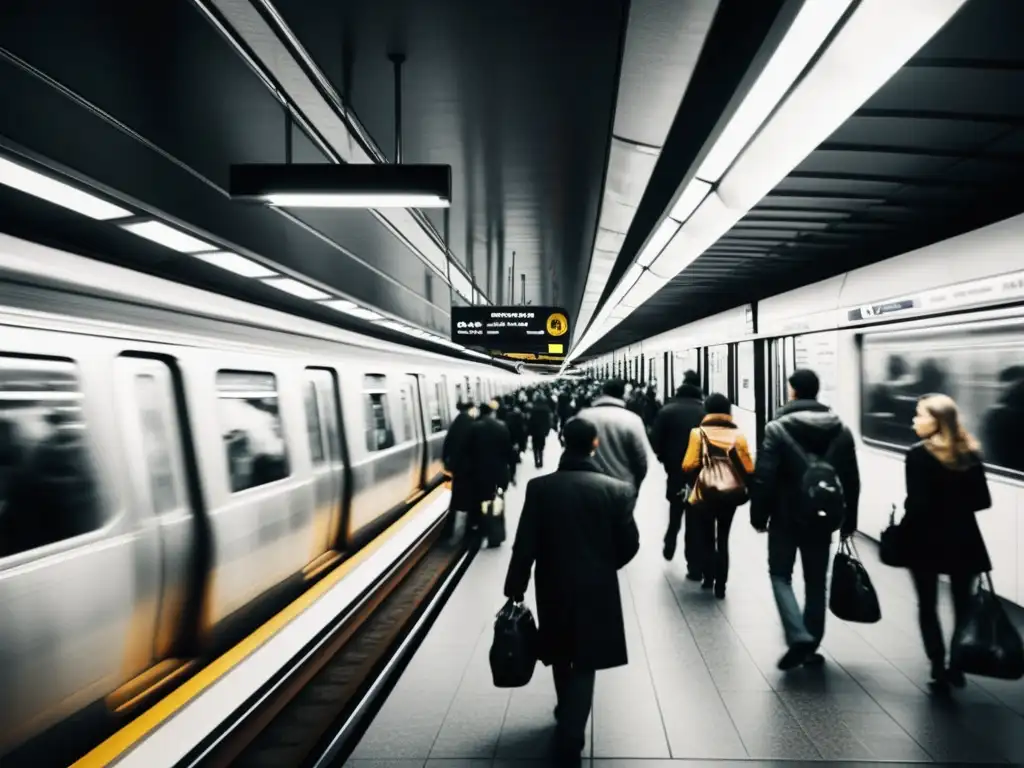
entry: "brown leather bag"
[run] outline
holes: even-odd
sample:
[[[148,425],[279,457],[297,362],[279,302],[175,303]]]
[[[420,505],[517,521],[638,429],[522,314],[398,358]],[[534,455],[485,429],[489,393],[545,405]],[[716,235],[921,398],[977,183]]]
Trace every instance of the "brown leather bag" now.
[[[749,495],[745,480],[737,465],[734,455],[734,448],[726,450],[712,444],[703,429],[701,429],[701,468],[696,481],[698,501],[721,506],[740,506],[748,500]]]

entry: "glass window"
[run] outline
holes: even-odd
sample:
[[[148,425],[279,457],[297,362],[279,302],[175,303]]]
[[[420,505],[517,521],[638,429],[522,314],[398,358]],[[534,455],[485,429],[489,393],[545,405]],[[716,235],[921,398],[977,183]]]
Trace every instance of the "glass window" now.
[[[399,391],[400,397],[402,427],[403,443],[414,440],[413,425],[413,420],[411,406],[411,395],[409,386],[402,386]]]
[[[455,386],[456,397],[457,403],[461,403],[465,402],[464,394],[462,385],[457,383]]]
[[[139,374],[134,377],[135,393],[138,406],[142,438],[149,478],[153,511],[159,514],[178,508],[181,503],[178,492],[178,484],[175,474],[172,452],[175,448],[172,441],[168,418],[174,408],[174,402],[168,398],[169,394],[153,374]]]
[[[432,433],[437,433],[445,430],[445,426],[444,419],[442,415],[443,394],[443,386],[441,382],[435,382],[433,386],[428,388],[428,406]]]
[[[756,411],[756,395],[754,387],[755,365],[755,350],[753,341],[744,341],[736,345],[737,397],[736,405],[740,408],[751,411]]]
[[[1017,473],[1024,473],[1024,454],[1018,445],[1024,421],[1024,323],[991,322],[959,325],[915,331],[869,333],[864,336],[861,361],[862,388],[861,429],[863,438],[900,447],[909,446],[918,440],[911,426],[918,398],[924,394],[941,393],[951,396],[958,404],[963,425],[980,440],[988,465]]]
[[[321,423],[317,389],[315,382],[307,379],[305,390],[305,406],[307,431],[312,462],[314,466],[324,463],[326,459],[323,441],[323,432]]]
[[[395,445],[395,438],[388,409],[388,399],[386,377],[382,375],[372,375],[365,375],[363,385],[365,409],[366,441],[367,449],[372,452],[388,449]]]
[[[95,470],[86,441],[86,429],[76,368],[70,361],[1,357],[0,362],[0,556],[7,556],[34,549],[96,530],[103,524],[104,516]]]
[[[284,436],[275,376],[271,374],[239,371],[218,371],[216,381],[218,396],[218,409],[229,474],[231,492],[238,492],[284,479],[290,473]]]
[[[729,344],[713,346],[708,348],[708,393],[720,393],[729,396]]]

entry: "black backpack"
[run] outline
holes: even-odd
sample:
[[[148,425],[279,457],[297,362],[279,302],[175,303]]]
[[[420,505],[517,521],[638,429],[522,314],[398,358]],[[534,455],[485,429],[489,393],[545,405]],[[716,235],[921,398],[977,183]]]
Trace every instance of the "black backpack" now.
[[[846,515],[846,501],[843,486],[831,461],[832,454],[842,435],[842,431],[829,444],[824,455],[820,457],[806,452],[781,424],[780,431],[784,441],[788,444],[802,466],[798,483],[799,489],[800,506],[794,510],[794,520],[798,525],[818,531],[832,533],[841,527]]]

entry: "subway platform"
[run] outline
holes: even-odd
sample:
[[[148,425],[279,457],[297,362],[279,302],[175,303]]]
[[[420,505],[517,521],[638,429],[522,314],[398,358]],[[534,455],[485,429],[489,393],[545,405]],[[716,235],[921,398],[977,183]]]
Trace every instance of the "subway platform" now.
[[[660,542],[667,516],[663,471],[655,464],[642,488],[636,514],[641,533],[641,552],[620,575],[630,661],[627,667],[599,672],[585,758],[610,768],[668,767],[667,759],[686,766],[837,764],[1024,764],[1024,683],[971,678],[966,688],[942,699],[927,692],[928,669],[916,626],[916,603],[908,574],[881,565],[872,542],[860,538],[857,546],[881,597],[883,620],[875,625],[849,625],[829,614],[824,644],[825,666],[782,673],[774,665],[785,648],[767,576],[765,539],[749,527],[746,507],[738,511],[732,534],[729,592],[722,602],[686,579],[681,547],[673,563],[663,561]],[[549,669],[539,665],[530,686],[515,690],[495,689],[491,683],[488,659],[494,615],[503,603],[502,586],[527,479],[556,468],[559,445],[549,445],[544,470],[521,467],[519,485],[508,494],[509,541],[499,549],[480,552],[347,763],[352,768],[425,768],[540,765],[553,730],[554,689]],[[951,627],[949,596],[944,593],[943,622]],[[800,595],[799,566],[794,581]]]

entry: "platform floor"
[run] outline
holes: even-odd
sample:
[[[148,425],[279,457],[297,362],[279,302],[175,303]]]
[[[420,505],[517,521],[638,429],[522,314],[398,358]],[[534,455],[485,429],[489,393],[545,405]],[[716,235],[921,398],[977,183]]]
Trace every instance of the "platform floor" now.
[[[767,576],[765,539],[750,528],[745,508],[738,511],[731,542],[732,568],[727,598],[721,602],[686,579],[681,546],[674,562],[666,564],[660,550],[667,514],[663,473],[656,464],[642,488],[636,514],[641,533],[641,551],[620,576],[630,660],[626,667],[598,673],[587,751],[594,768],[658,768],[671,759],[683,765],[786,765],[825,761],[853,766],[876,763],[1024,764],[1024,683],[974,679],[946,700],[928,694],[927,669],[916,624],[916,603],[907,573],[880,565],[871,541],[859,541],[859,550],[880,594],[884,619],[874,626],[847,624],[829,615],[823,649],[828,661],[824,668],[781,673],[774,666],[785,647]],[[378,768],[526,766],[544,755],[553,727],[554,690],[549,670],[539,665],[530,686],[512,691],[493,688],[487,659],[494,613],[503,605],[502,586],[526,480],[538,474],[531,466],[521,468],[519,486],[509,493],[509,542],[497,550],[481,550],[349,761],[350,768]],[[558,446],[554,440],[543,473],[557,465]],[[948,595],[944,594],[946,627],[950,626]]]

